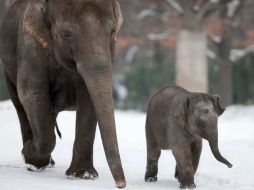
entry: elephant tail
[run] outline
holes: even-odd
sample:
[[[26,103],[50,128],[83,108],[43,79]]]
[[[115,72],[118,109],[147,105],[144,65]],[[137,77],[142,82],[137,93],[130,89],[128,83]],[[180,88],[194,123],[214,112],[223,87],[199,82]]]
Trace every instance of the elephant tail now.
[[[55,122],[56,131],[60,139],[62,139],[62,135],[59,129],[57,122]]]
[[[62,135],[59,129],[57,122],[57,116],[58,114],[57,113],[53,113],[55,124],[56,131],[60,139],[62,139]]]

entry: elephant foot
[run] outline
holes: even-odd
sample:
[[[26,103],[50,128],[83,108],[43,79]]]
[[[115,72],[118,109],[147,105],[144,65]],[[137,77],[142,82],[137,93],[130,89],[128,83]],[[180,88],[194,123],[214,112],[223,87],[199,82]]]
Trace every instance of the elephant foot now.
[[[48,164],[44,166],[39,166],[39,167],[35,165],[27,163],[24,165],[26,165],[26,169],[29,171],[35,172],[39,172],[43,171],[47,168],[54,168],[55,164],[54,160],[50,157],[50,160]]]
[[[25,164],[27,171],[35,172],[39,172],[44,171],[47,167],[48,166],[41,167],[39,168],[31,164]]]
[[[196,187],[197,186],[193,183],[194,184],[186,185],[180,184],[180,189],[195,189]]]
[[[68,169],[66,172],[67,179],[72,179],[70,180],[79,179],[90,180],[94,180],[98,178],[98,174],[96,170],[95,171],[94,167],[87,167],[89,168],[81,169]]]
[[[50,157],[50,161],[48,166],[46,167],[49,168],[54,168],[55,166],[55,161],[51,158],[53,157]]]
[[[22,152],[23,160],[24,160],[26,167],[26,168],[28,171],[39,172],[45,170],[47,168],[54,168],[55,164],[55,162],[52,158],[51,155],[49,158],[45,159],[29,159],[25,158],[24,153],[23,155],[23,150]]]

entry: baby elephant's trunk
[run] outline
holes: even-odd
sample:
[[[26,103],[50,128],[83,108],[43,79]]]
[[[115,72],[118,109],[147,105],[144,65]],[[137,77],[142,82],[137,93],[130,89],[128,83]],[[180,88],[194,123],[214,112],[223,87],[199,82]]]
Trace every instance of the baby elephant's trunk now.
[[[214,137],[213,137],[209,139],[208,140],[211,150],[214,156],[219,162],[223,163],[229,167],[227,168],[232,168],[233,165],[222,156],[219,151],[218,146],[218,137],[216,136]]]

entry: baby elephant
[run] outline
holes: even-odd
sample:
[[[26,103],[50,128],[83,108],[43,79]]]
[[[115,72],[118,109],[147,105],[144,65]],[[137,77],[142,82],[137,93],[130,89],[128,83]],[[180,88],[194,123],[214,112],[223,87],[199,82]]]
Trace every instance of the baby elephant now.
[[[145,181],[149,182],[153,182],[157,181],[158,165],[158,160],[162,149],[171,149],[176,161],[175,178],[177,178],[180,183],[180,188],[195,188],[194,175],[198,167],[202,146],[202,138],[208,140],[212,152],[216,159],[231,168],[232,164],[227,161],[220,153],[218,147],[218,138],[217,125],[218,117],[226,110],[220,107],[219,101],[219,97],[201,93],[191,93],[182,88],[175,86],[171,86],[162,89],[153,95],[149,103],[147,114],[146,127],[147,149],[147,165],[145,177]]]

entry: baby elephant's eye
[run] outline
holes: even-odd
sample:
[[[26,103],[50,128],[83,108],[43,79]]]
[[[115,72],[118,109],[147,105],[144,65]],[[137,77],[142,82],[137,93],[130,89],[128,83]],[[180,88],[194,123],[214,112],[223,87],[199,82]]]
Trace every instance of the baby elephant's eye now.
[[[203,112],[204,114],[208,114],[209,112],[209,110],[208,109],[204,109]]]

